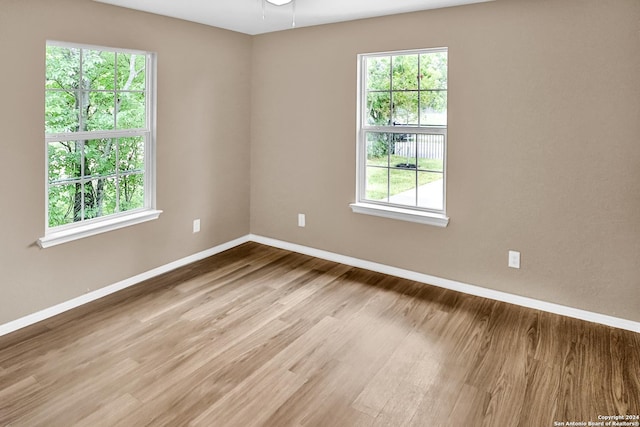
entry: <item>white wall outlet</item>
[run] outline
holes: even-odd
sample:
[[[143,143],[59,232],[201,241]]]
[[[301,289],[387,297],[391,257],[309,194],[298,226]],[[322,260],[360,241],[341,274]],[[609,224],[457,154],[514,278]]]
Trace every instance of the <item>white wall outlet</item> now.
[[[195,219],[193,222],[193,233],[197,233],[200,232],[200,219]]]
[[[305,214],[299,213],[298,216],[298,226],[301,227],[305,227],[306,225],[306,218]]]
[[[508,265],[509,267],[519,269],[520,267],[520,252],[516,251],[512,251],[510,250],[508,254]]]

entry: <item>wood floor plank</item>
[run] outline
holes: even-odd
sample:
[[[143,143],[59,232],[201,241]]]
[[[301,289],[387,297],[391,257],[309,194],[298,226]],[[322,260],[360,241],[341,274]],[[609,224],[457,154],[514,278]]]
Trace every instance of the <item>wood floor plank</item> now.
[[[432,343],[417,332],[411,332],[398,346],[382,368],[374,375],[354,402],[353,407],[376,418],[375,425],[385,425],[389,424],[406,425],[412,418],[419,404],[424,397],[425,391],[434,380],[440,367],[438,360],[432,353]]]
[[[4,337],[0,337],[0,426],[176,426],[181,425],[254,426],[551,426],[556,421],[597,421],[597,415],[640,415],[640,334],[598,325],[463,294],[254,243],[248,243],[168,273]]]
[[[213,405],[205,410],[188,425],[197,426],[209,426],[216,423],[227,425],[258,426],[263,424],[280,406],[306,382],[306,378],[283,368],[273,370],[269,367],[258,371],[236,387]]]
[[[119,395],[120,385],[140,365],[130,359],[124,359],[108,367],[100,366],[95,366],[90,374],[80,377],[71,377],[61,378],[59,388],[65,392],[55,394],[47,393],[38,393],[31,402],[38,407],[38,411],[24,412],[14,424],[33,426],[71,425],[99,409],[104,399],[108,400]]]
[[[534,359],[529,366],[529,371],[527,377],[527,382],[520,418],[517,424],[518,427],[539,426],[551,426],[556,419],[557,403],[556,398],[559,388],[559,378],[554,374],[553,370],[544,363]],[[598,405],[598,402],[593,402],[594,406]]]
[[[490,398],[489,393],[470,385],[464,384],[458,395],[456,402],[448,417],[446,417],[447,421],[450,425],[469,426],[480,426],[482,422],[486,420],[485,416],[488,406]],[[501,426],[505,424],[491,424],[495,426]]]
[[[424,396],[414,411],[414,414],[408,425],[415,427],[430,425],[442,426],[451,425],[449,418],[464,386],[464,375],[467,373],[459,366],[451,365],[445,362],[440,368],[434,380],[433,386],[426,388]]]
[[[128,414],[133,411],[140,405],[139,401],[128,394],[124,394],[113,400],[101,407],[96,411],[85,417],[72,425],[75,427],[87,427],[110,426],[114,425]]]
[[[33,396],[42,389],[33,376],[29,376],[0,390],[0,425],[3,425],[10,420],[17,418],[22,414],[27,412],[33,400]]]

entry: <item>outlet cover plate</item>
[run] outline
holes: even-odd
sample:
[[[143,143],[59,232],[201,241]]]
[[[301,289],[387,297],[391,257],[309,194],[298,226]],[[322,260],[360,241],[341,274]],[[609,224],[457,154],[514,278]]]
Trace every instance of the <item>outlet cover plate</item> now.
[[[512,268],[519,269],[520,267],[520,252],[516,251],[511,251],[510,249],[508,257],[508,266]]]

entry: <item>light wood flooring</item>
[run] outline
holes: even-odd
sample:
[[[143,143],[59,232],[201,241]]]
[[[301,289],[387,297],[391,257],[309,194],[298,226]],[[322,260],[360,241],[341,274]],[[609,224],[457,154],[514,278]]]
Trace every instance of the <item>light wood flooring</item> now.
[[[620,330],[459,293],[264,246],[248,243],[9,335],[0,338],[0,425],[25,426],[381,426],[554,426],[554,421],[598,421],[598,415],[640,415],[640,334]]]

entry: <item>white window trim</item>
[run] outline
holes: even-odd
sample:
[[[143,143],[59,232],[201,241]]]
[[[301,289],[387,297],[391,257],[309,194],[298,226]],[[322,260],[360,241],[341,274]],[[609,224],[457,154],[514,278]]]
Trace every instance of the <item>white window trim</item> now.
[[[111,215],[95,222],[81,222],[75,227],[48,233],[43,237],[39,238],[37,242],[41,248],[47,248],[91,236],[157,219],[163,211],[152,209],[144,209],[146,210],[128,212],[121,215]]]
[[[356,160],[356,202],[349,205],[353,213],[357,213],[441,227],[447,227],[450,218],[446,215],[447,181],[447,164],[448,126],[425,126],[421,127],[409,126],[367,126],[365,119],[366,92],[363,86],[366,80],[366,70],[363,65],[366,58],[377,56],[391,56],[424,52],[449,52],[447,47],[438,48],[383,52],[358,55],[357,64],[357,72],[358,78],[357,87],[358,91],[357,98],[357,137]],[[376,202],[364,198],[366,178],[366,166],[365,133],[378,131],[394,133],[439,133],[444,134],[445,138],[443,165],[443,207],[442,211],[417,207],[396,205],[385,202]]]
[[[156,106],[157,76],[157,67],[156,54],[151,52],[92,45],[88,44],[79,44],[47,40],[47,45],[51,45],[74,48],[105,50],[114,50],[118,52],[145,55],[147,75],[146,106],[147,127],[142,132],[146,134],[144,183],[145,187],[145,208],[138,209],[109,215],[102,217],[49,228],[48,197],[48,190],[45,193],[45,235],[37,240],[38,246],[43,249],[103,233],[157,219],[163,210],[156,210],[156,125],[157,111]],[[85,138],[113,137],[128,136],[141,130],[103,131],[73,133],[66,136],[73,139],[80,137]],[[58,134],[53,136],[47,135],[45,139],[45,147],[48,142],[59,140],[65,134]],[[45,188],[48,189],[48,174],[45,172]],[[48,154],[45,148],[45,162],[48,170]]]
[[[374,203],[368,203],[359,202],[350,204],[351,209],[355,213],[371,215],[380,217],[400,220],[442,227],[446,227],[450,219],[445,215],[420,210],[402,208],[394,206],[373,204]]]

